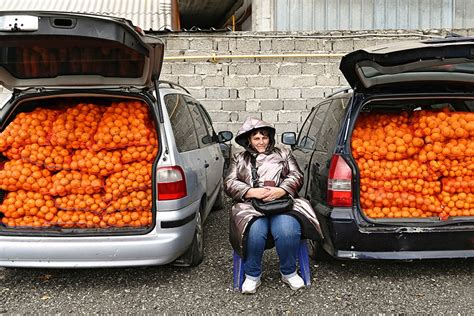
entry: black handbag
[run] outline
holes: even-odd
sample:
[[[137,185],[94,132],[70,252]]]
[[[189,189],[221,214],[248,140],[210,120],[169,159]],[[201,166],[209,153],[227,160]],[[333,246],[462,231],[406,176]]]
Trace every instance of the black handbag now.
[[[253,198],[251,202],[253,207],[257,210],[267,215],[275,215],[285,213],[292,210],[293,204],[293,200],[289,196],[285,196],[271,201],[264,201],[260,199]]]
[[[252,206],[258,211],[262,212],[266,215],[275,215],[285,213],[292,210],[293,206],[293,200],[291,196],[287,195],[280,198],[270,201],[264,201],[260,199],[253,198],[251,201]],[[251,170],[253,186],[255,188],[259,188],[258,181],[258,175],[256,165],[256,158],[253,156],[251,156]]]

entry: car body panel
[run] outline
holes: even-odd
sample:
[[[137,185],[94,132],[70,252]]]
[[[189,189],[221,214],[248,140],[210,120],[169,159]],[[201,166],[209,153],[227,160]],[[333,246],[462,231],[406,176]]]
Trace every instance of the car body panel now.
[[[155,229],[146,234],[127,236],[64,237],[36,237],[14,236],[0,236],[0,266],[7,267],[22,267],[75,268],[108,267],[147,265],[157,265],[170,263],[182,255],[192,242],[196,222],[192,220],[181,226],[170,228],[161,228],[164,222],[178,222],[189,217],[193,219],[200,204],[200,199],[184,208],[170,212],[157,212],[157,219]]]
[[[474,257],[474,250],[456,250],[434,251],[398,251],[376,252],[372,252],[366,251],[362,252],[354,251],[339,251],[339,250],[335,253],[335,257],[341,259],[349,259],[372,260],[396,260],[405,261],[427,259],[465,259]]]
[[[336,208],[331,211],[329,223],[329,230],[332,234],[331,239],[333,251],[332,255],[339,258],[358,259],[417,259],[451,258],[458,257],[465,258],[474,256],[474,222],[467,222],[457,225],[445,225],[441,226],[423,225],[423,223],[392,226],[386,223],[382,225],[369,224],[365,227],[361,227],[360,215],[357,210]]]

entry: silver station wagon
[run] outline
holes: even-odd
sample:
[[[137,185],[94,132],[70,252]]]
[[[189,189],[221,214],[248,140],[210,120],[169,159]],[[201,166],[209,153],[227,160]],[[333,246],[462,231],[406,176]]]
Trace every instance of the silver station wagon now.
[[[203,223],[210,211],[222,207],[222,176],[224,161],[219,144],[232,139],[232,132],[215,133],[208,113],[185,89],[172,83],[158,81],[163,59],[164,45],[159,38],[147,35],[124,19],[80,14],[41,12],[0,12],[0,84],[13,92],[0,111],[0,267],[99,267],[174,264],[189,266],[199,265],[203,258]]]

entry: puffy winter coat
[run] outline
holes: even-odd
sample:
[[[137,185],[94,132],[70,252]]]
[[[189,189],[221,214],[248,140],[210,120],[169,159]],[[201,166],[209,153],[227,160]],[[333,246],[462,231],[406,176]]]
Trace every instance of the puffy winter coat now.
[[[259,178],[259,187],[263,187],[264,181],[272,181],[294,198],[293,209],[288,212],[299,220],[302,230],[302,238],[316,240],[322,238],[320,226],[313,209],[307,200],[298,197],[298,192],[303,183],[303,175],[296,162],[294,157],[289,149],[282,149],[274,147],[274,138],[275,130],[269,123],[253,118],[247,118],[237,135],[236,142],[244,147],[246,151],[238,153],[233,157],[224,185],[225,192],[236,202],[231,209],[230,220],[230,241],[233,248],[243,257],[245,253],[245,245],[246,233],[252,221],[266,215],[254,209],[250,202],[243,197],[252,186],[251,163],[251,155],[256,156],[256,165]],[[249,146],[248,137],[251,132],[259,128],[268,128],[270,135],[270,143],[265,153],[258,153]]]

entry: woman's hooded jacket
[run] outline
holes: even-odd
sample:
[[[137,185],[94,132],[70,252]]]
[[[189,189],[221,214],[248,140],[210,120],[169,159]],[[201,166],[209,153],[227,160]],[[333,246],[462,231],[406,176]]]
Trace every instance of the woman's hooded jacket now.
[[[231,209],[230,220],[230,241],[232,246],[242,258],[245,253],[245,243],[246,233],[252,221],[258,217],[266,215],[254,209],[250,202],[244,198],[247,191],[252,188],[251,161],[251,155],[256,156],[256,165],[259,178],[259,187],[263,187],[264,181],[274,181],[277,187],[283,188],[294,200],[293,210],[287,212],[299,220],[302,230],[302,238],[316,240],[322,238],[320,226],[313,209],[307,200],[298,197],[298,192],[303,183],[303,175],[296,162],[294,157],[289,149],[275,147],[275,130],[270,124],[258,119],[250,117],[245,120],[236,137],[236,143],[244,147],[245,151],[235,154],[230,165],[228,174],[224,181],[225,192],[236,202]],[[270,141],[265,153],[259,153],[252,148],[249,143],[249,136],[252,131],[262,128],[268,129]]]

